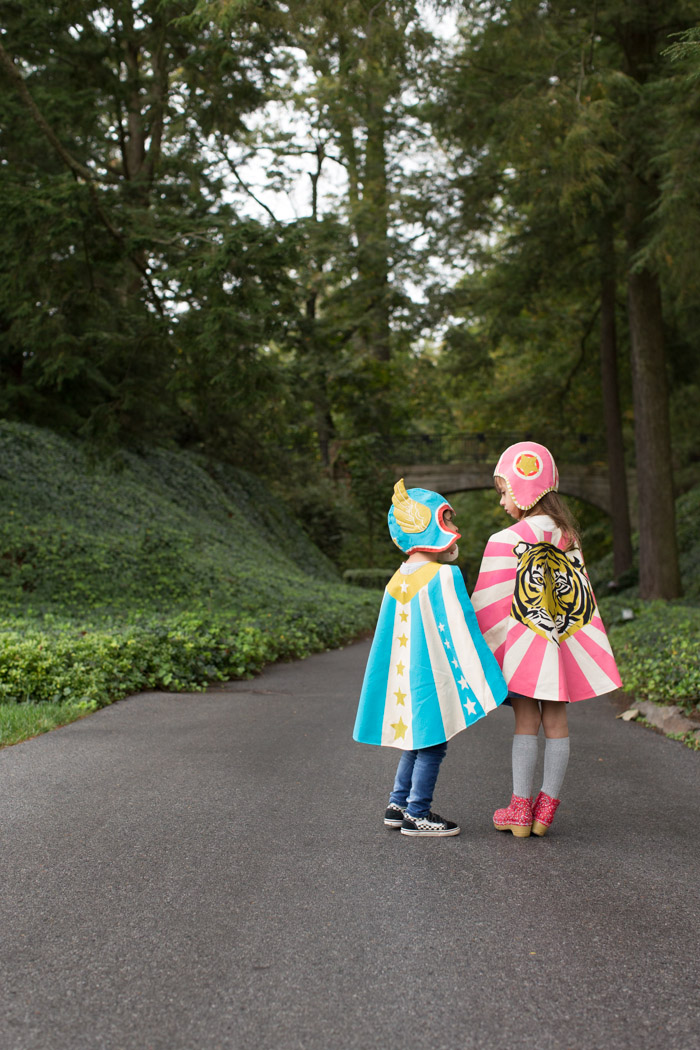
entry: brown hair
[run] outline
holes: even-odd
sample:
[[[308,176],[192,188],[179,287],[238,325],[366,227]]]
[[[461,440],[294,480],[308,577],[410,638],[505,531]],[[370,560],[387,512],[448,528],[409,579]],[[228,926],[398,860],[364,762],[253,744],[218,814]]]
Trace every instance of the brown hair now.
[[[580,547],[579,525],[570,509],[561,497],[554,490],[544,494],[538,502],[522,516],[526,517],[536,514],[547,514],[555,523],[560,530],[566,542],[565,551]]]

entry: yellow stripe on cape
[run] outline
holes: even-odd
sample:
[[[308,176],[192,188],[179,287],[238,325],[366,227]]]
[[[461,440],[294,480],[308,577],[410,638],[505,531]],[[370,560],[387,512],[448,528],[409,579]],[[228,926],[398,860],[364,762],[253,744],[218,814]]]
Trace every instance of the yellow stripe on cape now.
[[[387,585],[387,593],[398,602],[406,605],[425,586],[429,583],[439,571],[441,566],[438,562],[430,562],[410,574],[404,574],[398,569]]]

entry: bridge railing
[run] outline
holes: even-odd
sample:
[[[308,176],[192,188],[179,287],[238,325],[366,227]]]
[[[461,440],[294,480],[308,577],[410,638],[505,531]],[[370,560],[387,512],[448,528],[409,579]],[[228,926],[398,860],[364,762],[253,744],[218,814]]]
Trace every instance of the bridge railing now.
[[[587,464],[598,461],[604,462],[606,457],[604,445],[599,435],[580,433],[571,438],[537,432],[483,431],[479,432],[446,433],[415,435],[391,442],[390,456],[393,463],[429,464],[466,463],[483,464],[496,462],[503,450],[511,444],[525,440],[533,440],[547,446],[559,462]]]

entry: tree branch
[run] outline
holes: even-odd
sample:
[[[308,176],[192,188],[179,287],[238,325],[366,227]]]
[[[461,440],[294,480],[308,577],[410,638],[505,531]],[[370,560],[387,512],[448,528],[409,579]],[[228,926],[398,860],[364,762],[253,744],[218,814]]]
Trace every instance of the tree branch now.
[[[0,42],[0,66],[6,72],[32,116],[35,122],[66,166],[79,178],[88,182],[101,181],[98,175],[75,159],[63,145],[53,131],[36,104],[27,87],[24,78],[11,57]]]
[[[69,151],[65,148],[52,129],[37,106],[27,87],[24,79],[11,57],[0,42],[0,66],[8,75],[28,109],[34,121],[51,144],[58,156],[78,180],[82,181],[86,186],[100,221],[111,236],[123,246],[125,242],[124,235],[113,224],[106,213],[98,196],[96,185],[103,181],[98,175],[75,159]],[[127,252],[127,259],[139,273],[147,286],[154,303],[160,314],[164,315],[163,305],[144,264]]]
[[[581,335],[579,346],[580,346],[580,352],[577,359],[574,363],[560,391],[560,398],[562,403],[568,395],[575,375],[585,360],[586,350],[586,343],[598,319],[600,312],[600,305],[599,303],[592,313],[584,330]]]
[[[276,225],[280,225],[280,222],[270,207],[260,200],[244,181],[237,170],[236,166],[226,152],[221,142],[219,144],[220,151],[234,177],[243,190],[262,208],[268,213]]]

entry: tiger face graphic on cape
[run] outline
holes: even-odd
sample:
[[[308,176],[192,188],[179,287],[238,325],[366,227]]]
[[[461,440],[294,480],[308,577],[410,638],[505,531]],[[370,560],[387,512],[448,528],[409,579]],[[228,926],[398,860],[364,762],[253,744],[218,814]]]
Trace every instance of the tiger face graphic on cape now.
[[[583,563],[579,552],[575,550],[565,553],[548,542],[531,543],[522,540],[512,549],[518,560],[518,565],[511,611],[513,617],[543,637],[559,643],[590,623],[595,613],[595,604],[590,583],[582,567]]]

